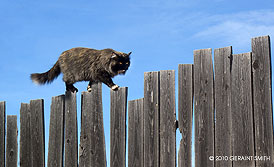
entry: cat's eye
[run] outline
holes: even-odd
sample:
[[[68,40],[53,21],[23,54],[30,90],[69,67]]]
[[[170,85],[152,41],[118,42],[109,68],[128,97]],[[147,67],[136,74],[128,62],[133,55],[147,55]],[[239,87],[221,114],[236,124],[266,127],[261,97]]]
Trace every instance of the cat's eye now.
[[[124,63],[120,62],[118,63],[121,65]]]
[[[130,62],[126,62],[127,66],[129,63]]]

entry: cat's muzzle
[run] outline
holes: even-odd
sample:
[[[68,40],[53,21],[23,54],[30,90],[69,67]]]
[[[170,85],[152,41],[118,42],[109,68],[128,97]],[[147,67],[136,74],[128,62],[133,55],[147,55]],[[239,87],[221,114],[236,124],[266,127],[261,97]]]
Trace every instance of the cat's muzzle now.
[[[119,69],[118,74],[123,74],[123,76],[126,72],[126,70],[120,70]]]

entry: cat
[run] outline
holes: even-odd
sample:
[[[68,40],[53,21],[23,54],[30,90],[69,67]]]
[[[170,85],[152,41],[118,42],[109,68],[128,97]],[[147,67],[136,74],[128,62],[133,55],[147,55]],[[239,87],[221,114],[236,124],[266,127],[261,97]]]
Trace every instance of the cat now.
[[[126,53],[116,51],[112,49],[108,49],[98,50],[89,48],[77,47],[63,52],[57,61],[52,68],[48,71],[44,73],[34,73],[30,76],[32,81],[38,84],[42,84],[51,83],[55,79],[56,79],[61,72],[63,73],[63,80],[65,83],[67,91],[78,92],[78,90],[73,84],[79,81],[89,81],[87,91],[91,92],[91,85],[94,83],[102,82],[106,85],[113,90],[118,90],[119,86],[113,83],[113,77],[119,74],[125,74],[128,69],[130,65],[130,56],[132,52]]]

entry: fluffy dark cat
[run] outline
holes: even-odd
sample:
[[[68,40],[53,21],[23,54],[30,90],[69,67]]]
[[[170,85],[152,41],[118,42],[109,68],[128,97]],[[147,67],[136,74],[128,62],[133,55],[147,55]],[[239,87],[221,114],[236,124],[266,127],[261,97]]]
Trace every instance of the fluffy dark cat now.
[[[107,49],[99,50],[87,48],[77,47],[63,52],[53,67],[48,71],[44,73],[37,73],[31,74],[31,78],[34,83],[42,84],[51,83],[62,71],[63,75],[63,81],[65,82],[67,91],[76,92],[79,90],[73,86],[74,83],[80,81],[90,81],[86,90],[91,91],[91,86],[93,83],[102,82],[113,90],[118,90],[119,86],[113,83],[112,78],[119,74],[125,74],[128,69],[130,65],[130,56],[131,52],[127,54],[125,53],[119,52],[112,49]]]

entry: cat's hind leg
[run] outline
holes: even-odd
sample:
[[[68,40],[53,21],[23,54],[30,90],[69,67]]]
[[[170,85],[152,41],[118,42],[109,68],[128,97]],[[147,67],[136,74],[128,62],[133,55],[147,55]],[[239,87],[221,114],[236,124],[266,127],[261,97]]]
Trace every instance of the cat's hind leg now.
[[[69,91],[73,92],[74,94],[75,91],[78,92],[78,89],[77,88],[73,86],[74,85],[67,82],[65,83],[66,85],[66,90]]]
[[[63,72],[64,76],[63,74],[63,81],[65,82],[66,88],[67,91],[76,92],[74,91],[78,92],[78,89],[72,85],[78,80],[75,80],[75,79],[74,75],[69,72]]]

